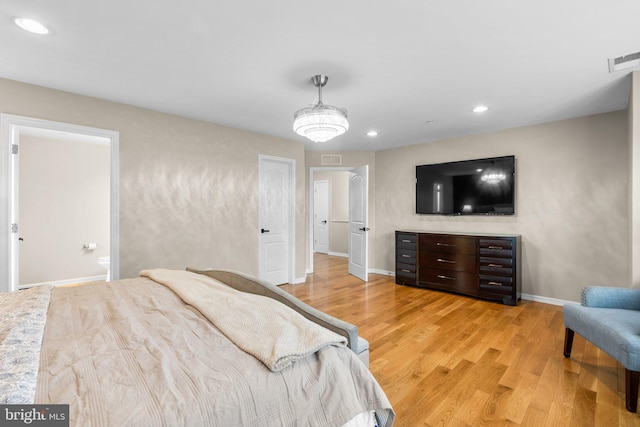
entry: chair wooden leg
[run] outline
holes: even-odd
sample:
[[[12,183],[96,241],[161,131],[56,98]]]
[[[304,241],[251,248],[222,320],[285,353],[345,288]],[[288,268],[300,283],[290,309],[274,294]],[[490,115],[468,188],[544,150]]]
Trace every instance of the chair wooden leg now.
[[[626,404],[626,409],[631,412],[635,413],[637,410],[638,394],[638,390],[640,383],[640,372],[631,370],[625,369],[625,382]]]
[[[572,346],[575,332],[572,330],[568,328],[567,327],[565,331],[564,348],[564,357],[569,358],[571,354]]]

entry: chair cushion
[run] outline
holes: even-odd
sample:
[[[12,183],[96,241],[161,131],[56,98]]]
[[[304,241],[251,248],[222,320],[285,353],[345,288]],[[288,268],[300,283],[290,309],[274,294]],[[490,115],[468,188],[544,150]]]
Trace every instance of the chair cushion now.
[[[640,311],[622,309],[587,307],[576,305],[564,305],[563,310],[564,325],[592,343],[615,359],[627,369],[640,372]]]

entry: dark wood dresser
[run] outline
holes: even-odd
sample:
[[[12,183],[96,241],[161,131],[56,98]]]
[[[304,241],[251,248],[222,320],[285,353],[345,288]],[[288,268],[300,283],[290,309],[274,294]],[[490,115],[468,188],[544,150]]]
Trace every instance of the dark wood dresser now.
[[[452,292],[502,302],[507,305],[515,305],[521,296],[520,285],[521,281],[520,254],[521,240],[519,235],[497,235],[438,233],[415,231],[396,231],[396,283]]]

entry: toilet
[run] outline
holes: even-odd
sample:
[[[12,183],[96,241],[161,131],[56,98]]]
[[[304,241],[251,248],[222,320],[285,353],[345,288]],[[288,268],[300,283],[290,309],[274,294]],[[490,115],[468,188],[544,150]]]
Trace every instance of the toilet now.
[[[107,270],[107,276],[106,281],[110,281],[110,258],[109,256],[106,256],[102,257],[98,257],[98,263],[99,265]]]

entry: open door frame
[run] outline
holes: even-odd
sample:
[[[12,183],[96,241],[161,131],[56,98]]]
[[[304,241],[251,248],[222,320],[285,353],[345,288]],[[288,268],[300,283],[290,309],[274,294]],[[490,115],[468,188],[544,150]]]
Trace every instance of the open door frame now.
[[[17,201],[16,182],[19,164],[12,152],[12,145],[19,145],[19,131],[21,127],[39,128],[72,133],[89,135],[110,139],[110,274],[111,280],[117,280],[119,276],[119,132],[65,123],[7,114],[1,114],[0,121],[0,234],[0,292],[14,291],[18,289],[18,238],[17,233],[11,233],[12,223],[17,223]]]
[[[314,272],[314,264],[313,255],[314,251],[313,246],[313,223],[314,203],[313,199],[314,177],[315,172],[321,172],[344,171],[350,172],[357,168],[355,167],[310,167],[309,170],[308,204],[309,207],[308,212],[308,223],[309,227],[308,231],[309,235],[309,244],[307,249],[308,263],[308,267],[307,274],[310,274]],[[367,255],[368,257],[368,250]]]

